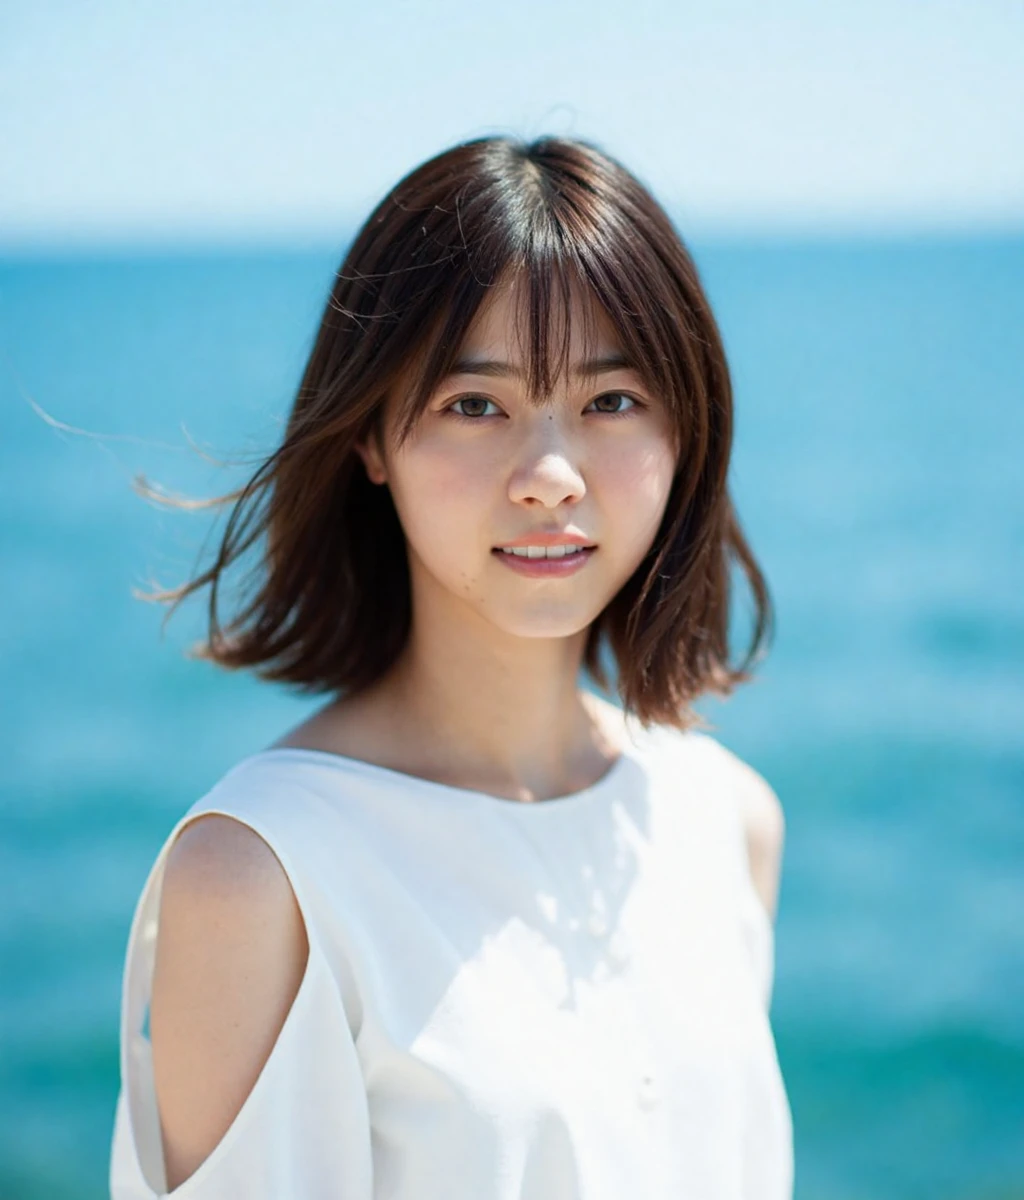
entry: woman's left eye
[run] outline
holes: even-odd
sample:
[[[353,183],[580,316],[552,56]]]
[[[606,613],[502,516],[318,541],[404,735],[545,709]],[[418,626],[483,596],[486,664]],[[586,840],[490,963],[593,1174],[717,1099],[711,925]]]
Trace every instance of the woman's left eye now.
[[[632,397],[625,393],[610,392],[598,396],[591,403],[597,407],[596,411],[611,415],[623,414],[638,405]],[[627,404],[624,408],[618,403],[625,400]],[[604,407],[606,401],[614,407]]]

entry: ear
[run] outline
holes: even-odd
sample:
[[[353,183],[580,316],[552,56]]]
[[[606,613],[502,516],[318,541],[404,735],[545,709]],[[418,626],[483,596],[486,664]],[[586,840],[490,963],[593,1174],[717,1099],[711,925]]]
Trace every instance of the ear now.
[[[375,433],[371,433],[363,440],[355,444],[355,449],[363,461],[367,476],[372,483],[383,484],[387,481],[386,471],[383,457]]]

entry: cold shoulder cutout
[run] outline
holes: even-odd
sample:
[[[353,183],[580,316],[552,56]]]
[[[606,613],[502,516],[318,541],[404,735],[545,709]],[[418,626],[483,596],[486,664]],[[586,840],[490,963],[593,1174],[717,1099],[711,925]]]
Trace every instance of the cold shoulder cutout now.
[[[343,1168],[345,1177],[362,1185],[353,1195],[371,1197],[366,1102],[355,1049],[339,991],[309,916],[309,906],[281,840],[241,803],[219,807],[204,800],[193,806],[171,830],[146,880],[132,923],[122,989],[121,1076],[111,1157],[110,1187],[112,1200],[146,1200],[166,1196],[183,1200],[209,1200],[234,1196],[263,1200],[286,1196],[318,1198],[337,1196],[335,1171]],[[285,870],[300,908],[309,947],[299,987],[264,1065],[231,1124],[211,1152],[179,1186],[168,1192],[153,1074],[152,1049],[145,1027],[151,995],[161,892],[168,855],[179,833],[195,820],[213,812],[245,823],[269,845]],[[306,1106],[312,1104],[338,1121],[342,1136],[324,1143],[323,1130],[305,1128]]]
[[[198,813],[219,812],[248,824],[270,845],[288,876],[307,929],[309,955],[299,990],[263,1070],[223,1140],[171,1197],[331,1200],[618,1200],[633,1193],[651,1200],[792,1200],[792,1122],[769,1019],[774,947],[772,923],[751,881],[739,803],[750,769],[707,734],[630,724],[623,756],[591,788],[549,801],[521,803],[431,782],[349,758],[286,746],[259,752],[234,765],[174,826],[150,871],[129,932],[122,997],[121,1077],[111,1158],[111,1200],[149,1200],[166,1194],[144,1013],[150,998],[159,896],[167,852],[177,832]]]
[[[161,891],[149,1025],[168,1186],[189,1179],[224,1134],[259,1076],[293,1003],[308,960],[308,935],[286,873],[267,843],[246,824],[218,814],[202,814],[179,833],[168,856]]]

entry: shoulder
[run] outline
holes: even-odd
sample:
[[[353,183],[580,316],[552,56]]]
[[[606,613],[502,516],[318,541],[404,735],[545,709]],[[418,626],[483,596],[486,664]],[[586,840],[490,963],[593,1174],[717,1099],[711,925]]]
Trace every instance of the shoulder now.
[[[200,812],[180,830],[168,852],[162,891],[162,903],[174,902],[176,906],[210,902],[235,906],[241,911],[248,911],[253,904],[265,909],[280,907],[297,910],[297,905],[287,873],[271,846],[243,817],[237,818],[220,811]]]
[[[752,881],[764,904],[770,918],[774,920],[776,914],[786,827],[784,810],[777,793],[761,773],[731,751],[725,751],[733,759],[736,778],[735,794],[744,831]]]
[[[249,826],[222,813],[202,814],[182,828],[168,852],[161,890],[150,1018],[155,1083],[170,1187],[190,1176],[223,1136],[251,1090],[275,1042],[300,985],[310,950],[304,920],[286,871],[266,841]]]
[[[785,816],[781,802],[771,785],[754,769],[744,763],[747,773],[746,787],[740,789],[739,796],[752,880],[772,920],[776,913],[785,835]]]
[[[305,922],[286,869],[266,839],[241,814],[237,817],[218,811],[198,813],[181,828],[168,851],[162,879],[159,924],[167,948],[177,927],[201,934],[203,942],[222,941],[221,949],[237,954],[257,951],[269,935],[275,938],[278,952],[283,941],[306,947]]]
[[[773,787],[761,773],[737,754],[716,740],[709,738],[715,745],[716,751],[730,772],[733,792],[739,805],[740,813],[749,836],[756,841],[770,844],[783,839],[785,824],[783,805]]]
[[[775,920],[786,831],[784,808],[774,788],[760,772],[714,737],[702,731],[691,730],[685,736],[713,765],[713,769],[721,778],[721,785],[727,789],[735,804],[743,831],[752,882],[770,918]]]

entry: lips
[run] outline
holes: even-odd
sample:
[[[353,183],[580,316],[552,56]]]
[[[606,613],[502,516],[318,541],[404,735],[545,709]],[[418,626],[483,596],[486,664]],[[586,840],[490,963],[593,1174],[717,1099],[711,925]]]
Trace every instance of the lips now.
[[[497,552],[507,555],[537,560],[542,559],[557,559],[579,555],[587,550],[595,548],[573,543],[561,543],[544,546],[535,544],[519,546],[501,547],[496,548]]]
[[[583,568],[596,551],[596,545],[580,545],[563,542],[553,546],[494,547],[491,553],[505,566],[521,575],[543,578],[555,578],[570,575]]]

